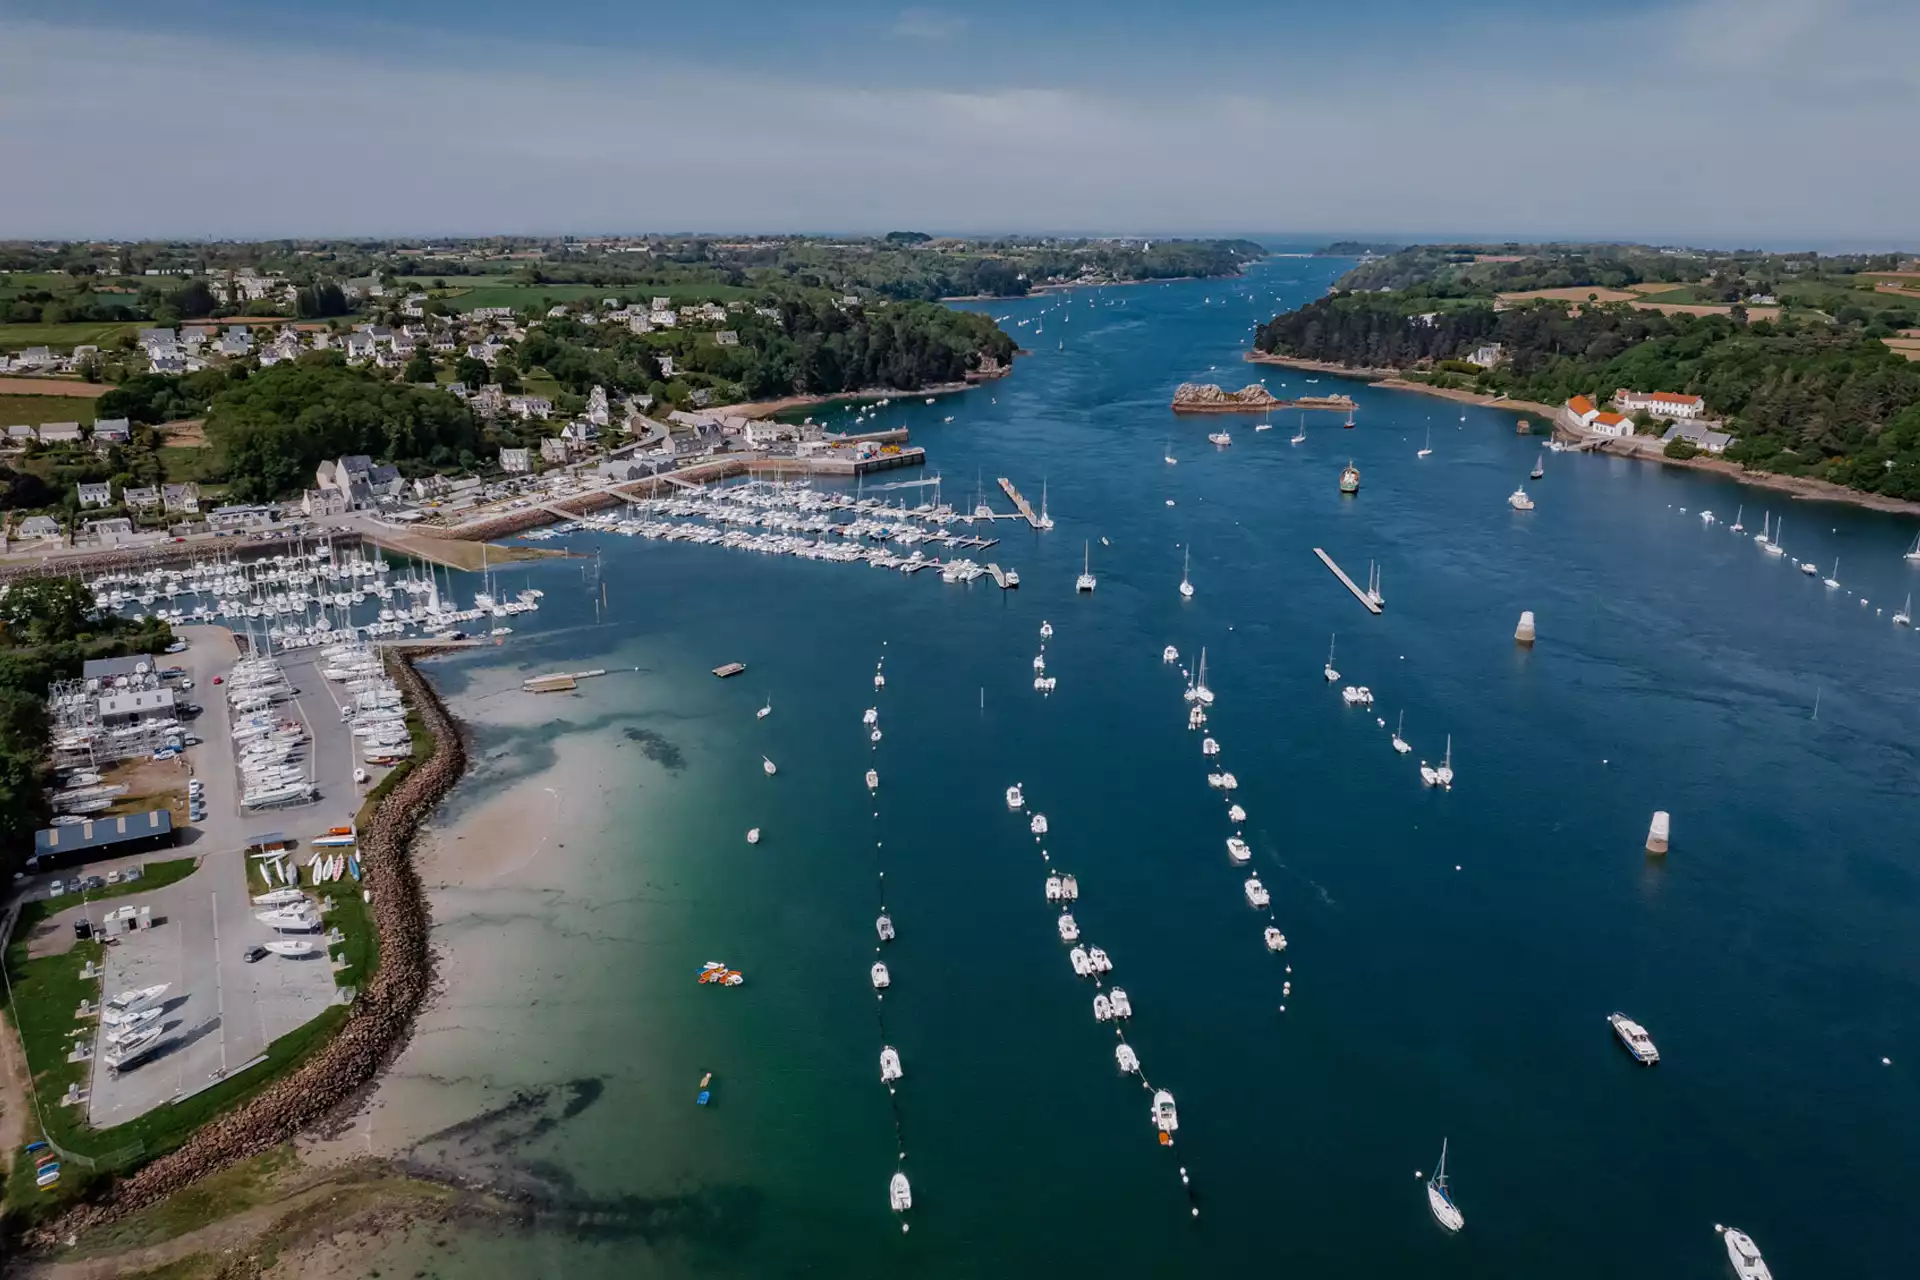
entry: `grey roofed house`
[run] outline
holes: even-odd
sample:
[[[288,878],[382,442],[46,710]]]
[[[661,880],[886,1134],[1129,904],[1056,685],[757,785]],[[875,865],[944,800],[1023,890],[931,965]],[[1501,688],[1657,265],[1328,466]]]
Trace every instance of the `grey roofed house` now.
[[[371,469],[366,478],[366,485],[374,494],[382,496],[396,496],[404,491],[405,483],[397,467],[389,464],[382,464]]]
[[[93,438],[97,441],[105,441],[124,442],[130,439],[130,420],[123,417],[111,419],[99,419],[94,423]]]
[[[1685,439],[1700,449],[1716,455],[1724,452],[1736,439],[1728,433],[1711,429],[1704,423],[1697,421],[1683,421],[1674,423],[1662,437],[1663,443],[1669,443],[1677,439]]]
[[[58,537],[61,531],[59,523],[54,517],[46,515],[36,515],[27,518],[18,526],[17,535],[22,538],[35,538]]]
[[[123,504],[141,511],[161,505],[160,489],[155,486],[134,487],[130,486],[123,490]]]
[[[197,512],[199,504],[199,493],[197,484],[192,482],[178,484],[166,484],[162,486],[162,496],[164,508],[171,512]]]
[[[112,505],[112,487],[110,482],[81,482],[76,484],[77,500],[82,507]]]
[[[7,428],[7,438],[12,443],[21,444],[38,438],[35,428],[30,425],[12,425]]]
[[[82,439],[80,424],[76,422],[42,423],[39,428],[39,438],[42,443],[58,443],[62,442],[77,443]]]

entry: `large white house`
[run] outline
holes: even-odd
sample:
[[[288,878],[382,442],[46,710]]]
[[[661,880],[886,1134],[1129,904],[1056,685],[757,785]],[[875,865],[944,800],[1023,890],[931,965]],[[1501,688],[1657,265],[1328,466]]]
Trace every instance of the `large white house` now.
[[[1644,411],[1656,417],[1691,421],[1701,418],[1705,412],[1705,402],[1700,396],[1663,392],[1643,393],[1620,388],[1615,394],[1614,402],[1621,412],[1628,414]]]

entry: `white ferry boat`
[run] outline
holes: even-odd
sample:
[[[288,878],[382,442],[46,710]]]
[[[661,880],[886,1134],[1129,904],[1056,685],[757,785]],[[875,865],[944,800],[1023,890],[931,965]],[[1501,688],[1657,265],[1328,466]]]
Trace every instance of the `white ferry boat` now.
[[[1661,1057],[1645,1027],[1617,1011],[1608,1016],[1608,1021],[1621,1043],[1640,1064],[1648,1066],[1657,1064]]]

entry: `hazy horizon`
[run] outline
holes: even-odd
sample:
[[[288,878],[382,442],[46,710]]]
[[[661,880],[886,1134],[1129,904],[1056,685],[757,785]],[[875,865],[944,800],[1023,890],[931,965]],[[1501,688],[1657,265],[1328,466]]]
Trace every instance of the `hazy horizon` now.
[[[1920,109],[1920,8],[1882,0],[1627,0],[1601,11],[1567,0],[1349,0],[1335,11],[1284,2],[1257,8],[1203,0],[1168,13],[1132,0],[1058,0],[1043,12],[990,0],[955,9],[842,0],[803,12],[754,0],[722,11],[637,12],[604,0],[553,0],[535,12],[497,0],[422,0],[397,17],[372,0],[263,9],[230,0],[180,0],[161,11],[120,0],[9,0],[0,18],[0,171],[9,175],[0,238],[270,238],[593,234],[688,226],[730,235],[782,229],[1102,228],[1108,234],[1230,234],[1250,225],[1344,228],[1328,236],[1404,240],[1600,239],[1719,247],[1912,246],[1920,185],[1903,124]],[[1372,229],[1418,221],[1418,236]]]

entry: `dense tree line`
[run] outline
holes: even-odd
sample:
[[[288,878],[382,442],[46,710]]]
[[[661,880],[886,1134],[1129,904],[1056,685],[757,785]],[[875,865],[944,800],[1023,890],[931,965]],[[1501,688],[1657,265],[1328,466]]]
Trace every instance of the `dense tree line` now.
[[[1489,297],[1498,293],[1574,287],[1625,289],[1637,284],[1710,282],[1728,303],[1753,292],[1770,292],[1782,281],[1848,276],[1856,272],[1897,270],[1903,259],[1893,254],[1820,255],[1815,253],[1773,253],[1754,250],[1686,251],[1620,244],[1504,244],[1437,244],[1409,246],[1374,261],[1359,264],[1336,281],[1336,288],[1355,291],[1398,290],[1421,287],[1437,297]]]
[[[166,623],[150,620],[138,624],[97,610],[90,590],[78,578],[38,578],[15,582],[0,601],[0,869],[11,875],[31,852],[32,833],[50,817],[44,796],[49,727],[45,706],[48,687],[53,681],[78,677],[84,659],[163,651],[173,638]]]
[[[686,328],[635,336],[622,327],[584,325],[573,319],[554,319],[529,334],[515,353],[520,370],[542,368],[569,391],[583,396],[592,386],[677,400],[696,387],[717,390],[722,398],[763,398],[795,393],[829,393],[871,387],[910,389],[961,379],[987,355],[1004,363],[1012,359],[1014,341],[986,316],[919,301],[843,307],[832,294],[810,291],[760,301],[778,314],[765,317],[750,309],[733,313],[727,323],[738,336],[738,346],[720,346],[707,331]],[[677,376],[663,379],[660,356],[672,355]]]
[[[274,366],[228,386],[213,398],[206,417],[206,433],[237,501],[261,501],[294,494],[312,485],[319,462],[344,455],[365,454],[411,471],[452,466],[484,447],[480,425],[464,402],[444,391],[391,382],[371,371],[346,367],[334,353],[313,353],[293,363]]]
[[[1622,305],[1584,307],[1575,312],[1550,303],[1495,312],[1490,305],[1452,306],[1417,291],[1411,294],[1334,294],[1263,324],[1255,341],[1260,350],[1349,364],[1403,368],[1460,358],[1486,341],[1504,344],[1505,361],[1472,379],[1476,388],[1552,404],[1578,394],[1607,398],[1620,388],[1696,393],[1739,440],[1727,456],[1759,469],[1815,476],[1877,493],[1920,500],[1920,366],[1889,350],[1880,339],[1916,319],[1902,307],[1845,309],[1831,322],[1819,319],[1748,322],[1737,307],[1732,316],[1669,315]]]
[[[202,414],[215,395],[245,370],[235,365],[231,370],[211,369],[180,376],[152,373],[138,374],[124,380],[96,400],[95,411],[97,418],[126,417],[135,423],[156,424],[193,418]]]

